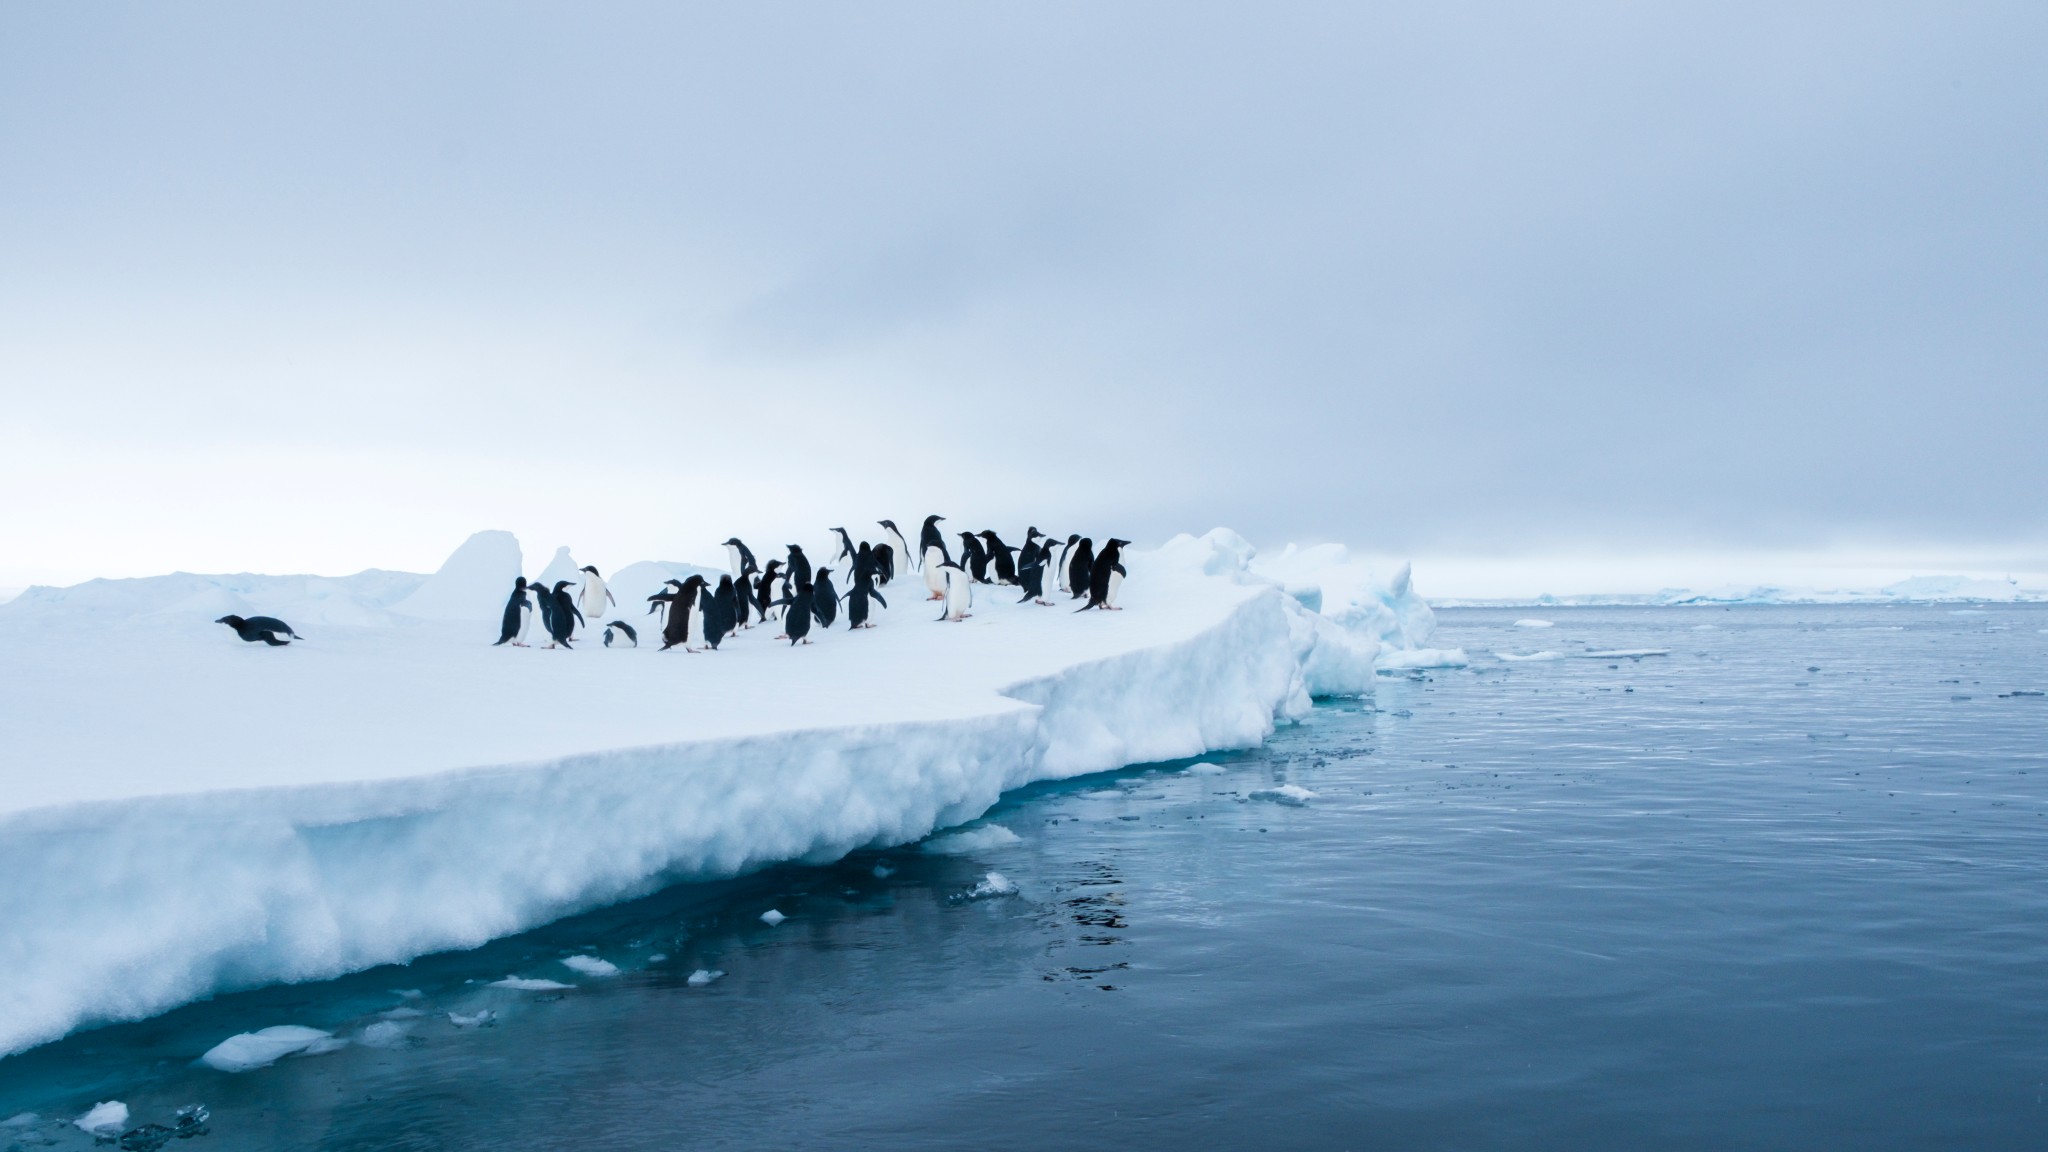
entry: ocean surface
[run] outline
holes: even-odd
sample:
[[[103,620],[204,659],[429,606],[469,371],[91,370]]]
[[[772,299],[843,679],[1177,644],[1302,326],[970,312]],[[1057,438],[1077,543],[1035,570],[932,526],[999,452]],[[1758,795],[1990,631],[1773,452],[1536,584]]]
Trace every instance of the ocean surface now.
[[[101,1100],[125,1100],[134,1128],[202,1103],[208,1130],[173,1149],[1266,1148],[2037,1149],[2048,1146],[2048,696],[2048,655],[2048,608],[1880,607],[1444,610],[1437,644],[1466,647],[1473,666],[1384,678],[1372,699],[1329,702],[1258,750],[1025,788],[965,831],[927,844],[667,891],[480,948],[330,981],[228,995],[142,1023],[100,1029],[0,1062],[0,1121],[0,1149],[92,1146],[68,1121]],[[194,1062],[229,1035],[287,1023],[333,1031],[350,1045],[233,1075]],[[563,982],[565,990],[492,987],[505,977]]]

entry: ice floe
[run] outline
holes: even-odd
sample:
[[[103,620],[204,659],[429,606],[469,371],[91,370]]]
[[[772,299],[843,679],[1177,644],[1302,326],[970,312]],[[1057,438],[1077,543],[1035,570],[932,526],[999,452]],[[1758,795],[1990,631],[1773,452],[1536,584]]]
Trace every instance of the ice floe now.
[[[778,910],[771,908],[760,915],[759,920],[771,927],[777,926],[786,921],[787,916]]]
[[[573,988],[573,985],[544,978],[523,978],[508,976],[506,978],[490,983],[490,987],[521,991],[558,991]]]
[[[293,1025],[280,1025],[228,1037],[199,1057],[201,1063],[223,1072],[240,1073],[267,1066],[284,1057],[305,1051],[321,1042],[334,1039],[330,1032],[309,1027]]]
[[[975,900],[1014,895],[1018,892],[1016,884],[998,872],[991,871],[966,894],[968,899]]]
[[[1272,788],[1255,790],[1247,794],[1247,799],[1293,806],[1305,806],[1308,801],[1317,798],[1318,794],[1301,786],[1289,783]]]
[[[74,1120],[74,1125],[85,1132],[96,1136],[104,1134],[117,1133],[127,1125],[129,1118],[129,1109],[123,1101],[107,1101],[97,1103],[88,1111]]]
[[[722,970],[696,969],[686,980],[686,985],[693,987],[704,987],[723,977],[726,973]]]
[[[619,975],[620,970],[615,964],[597,957],[585,955],[577,955],[564,958],[561,962],[564,966],[584,975],[594,977],[607,977]]]
[[[981,826],[932,838],[921,846],[923,852],[942,855],[964,855],[994,850],[1018,844],[1022,840],[1015,832],[999,824],[987,824]]]

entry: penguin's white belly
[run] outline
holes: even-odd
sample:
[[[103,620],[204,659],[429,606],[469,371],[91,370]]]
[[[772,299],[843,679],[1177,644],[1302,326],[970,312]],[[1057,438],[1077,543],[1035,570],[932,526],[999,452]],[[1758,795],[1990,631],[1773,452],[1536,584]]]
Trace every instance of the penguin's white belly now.
[[[519,623],[515,637],[516,642],[525,643],[531,631],[532,623],[535,614],[531,605],[522,603],[520,607],[520,614]]]
[[[597,619],[605,614],[607,593],[606,586],[602,581],[590,580],[583,585],[580,607],[586,621]]]
[[[703,618],[699,605],[693,604],[687,609],[688,613],[685,623],[685,646],[703,642]]]
[[[923,557],[925,580],[929,591],[935,594],[947,593],[947,573],[942,567],[944,560],[941,550],[934,547],[926,549]]]
[[[1059,592],[1071,592],[1068,573],[1067,556],[1068,550],[1062,550],[1056,568],[1056,586]]]
[[[1108,578],[1104,602],[1108,606],[1114,606],[1123,578],[1123,574],[1112,569]]]
[[[946,570],[946,619],[956,621],[963,619],[971,608],[972,592],[972,581],[966,573],[954,570]]]

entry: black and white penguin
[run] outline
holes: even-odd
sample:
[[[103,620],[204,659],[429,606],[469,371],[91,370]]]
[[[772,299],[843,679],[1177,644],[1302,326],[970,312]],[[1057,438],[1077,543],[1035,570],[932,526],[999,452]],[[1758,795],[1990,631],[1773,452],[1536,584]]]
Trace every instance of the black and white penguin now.
[[[529,584],[534,595],[542,632],[551,636],[555,628],[554,619],[556,612],[556,603],[553,594],[543,580],[537,579]]]
[[[843,526],[830,530],[837,535],[837,548],[829,563],[836,566],[844,564],[849,566],[843,570],[850,571],[850,564],[856,552],[855,544]]]
[[[945,589],[941,620],[958,622],[968,618],[972,604],[972,579],[964,569],[950,561],[944,561],[938,567]]]
[[[705,646],[716,651],[721,640],[736,628],[736,611],[734,587],[731,576],[721,576],[716,592],[708,590],[700,591],[699,600]]]
[[[946,518],[939,515],[928,516],[922,529],[918,554],[929,594],[928,599],[941,600],[945,598],[945,576],[936,570],[938,566],[951,563],[951,558],[936,524]]]
[[[702,636],[700,594],[706,586],[706,582],[701,575],[693,575],[683,582],[669,581],[673,588],[650,598],[667,602],[667,615],[663,630],[663,650],[680,646],[687,652],[694,651],[690,646],[692,638]]]
[[[585,566],[580,570],[586,575],[579,592],[580,609],[585,619],[602,619],[608,606],[615,606],[616,602],[595,566]]]
[[[879,583],[888,585],[894,578],[896,567],[896,558],[899,554],[892,545],[885,543],[874,546],[873,552],[876,575]]]
[[[875,587],[874,580],[875,571],[872,563],[863,566],[858,555],[852,585],[844,596],[848,609],[849,630],[874,627],[869,621],[869,600],[874,600],[887,609],[886,601]],[[865,542],[862,547],[865,553],[867,547]]]
[[[994,573],[995,582],[999,584],[1014,585],[1018,584],[1015,555],[1017,548],[1008,545],[992,530],[984,530],[980,535]]]
[[[603,636],[603,643],[608,647],[633,648],[637,647],[637,632],[632,626],[620,620],[613,620],[606,624]]]
[[[809,584],[812,579],[812,566],[799,545],[788,545],[788,578],[793,584]]]
[[[808,634],[812,623],[813,589],[809,583],[797,583],[790,595],[779,602],[787,608],[783,620],[784,631],[781,638],[787,638],[793,647],[800,642],[809,645]]]
[[[1089,594],[1094,558],[1092,538],[1082,537],[1074,549],[1072,558],[1068,564],[1068,583],[1070,590],[1070,598],[1080,598]]]
[[[828,565],[818,570],[812,593],[813,614],[822,629],[830,629],[836,621],[838,604],[838,594],[831,581],[831,569]]]
[[[778,560],[771,560],[761,574],[756,584],[756,603],[761,620],[765,623],[773,619],[772,610],[778,595],[777,586],[781,579],[779,571],[782,562]]]
[[[1021,565],[1018,571],[1018,582],[1024,593],[1018,602],[1034,601],[1040,605],[1049,606],[1051,602],[1045,598],[1043,579],[1047,569],[1045,550],[1031,550],[1026,562]]]
[[[892,520],[884,519],[877,523],[886,530],[884,544],[892,549],[892,559],[900,557],[907,570],[913,570],[918,559],[908,546],[900,531]],[[884,585],[891,581],[894,575],[893,563],[877,574]]]
[[[505,607],[501,623],[501,634],[494,646],[511,643],[517,646],[525,646],[525,635],[530,625],[533,606],[528,596],[526,579],[522,576],[516,579],[515,587]]]
[[[1113,537],[1106,542],[1101,553],[1094,558],[1088,594],[1088,602],[1078,612],[1094,608],[1114,611],[1119,609],[1113,604],[1125,573],[1120,561],[1120,549],[1131,542]]]
[[[759,571],[754,555],[746,545],[735,536],[723,542],[727,552],[730,572],[734,579],[738,580]]]
[[[1081,538],[1078,534],[1071,534],[1058,549],[1058,555],[1053,565],[1057,590],[1061,592],[1067,592],[1071,590],[1070,564],[1073,551]]]
[[[1018,552],[1017,565],[1020,573],[1027,564],[1033,562],[1039,555],[1041,551],[1038,541],[1042,535],[1035,526],[1028,528],[1026,542]]]
[[[292,639],[300,639],[289,625],[276,618],[265,616],[243,617],[231,614],[217,619],[216,623],[229,625],[244,642],[262,642],[272,646],[284,646]]]
[[[751,619],[754,609],[754,590],[750,576],[743,574],[735,580],[733,587],[735,594],[734,613],[734,628],[739,629],[751,628]]]
[[[558,645],[565,649],[572,647],[570,643],[575,625],[585,622],[572,596],[566,590],[570,581],[558,580],[552,592],[554,610],[549,621],[551,642],[547,647]]]
[[[961,567],[968,572],[973,580],[978,583],[989,583],[988,572],[989,558],[980,541],[974,534],[962,530],[959,534],[962,545]]]

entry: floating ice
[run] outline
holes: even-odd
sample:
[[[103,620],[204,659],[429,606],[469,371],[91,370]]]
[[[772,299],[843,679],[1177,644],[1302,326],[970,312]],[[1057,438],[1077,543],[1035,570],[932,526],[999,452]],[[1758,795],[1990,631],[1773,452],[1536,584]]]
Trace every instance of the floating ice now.
[[[1708,623],[1691,626],[1693,631],[1698,631],[1719,630],[1719,625]]]
[[[884,862],[879,862],[873,867],[872,874],[878,879],[886,879],[895,874],[897,869]]]
[[[388,1020],[401,1020],[422,1018],[426,1014],[418,1009],[406,1006],[403,1006],[387,1010],[379,1014],[381,1018]]]
[[[1012,895],[1016,894],[1018,890],[1015,884],[998,872],[991,871],[972,889],[966,894],[969,899],[982,899]]]
[[[316,1043],[334,1038],[328,1032],[304,1026],[283,1025],[235,1035],[219,1043],[200,1057],[200,1062],[223,1072],[240,1073],[267,1066],[286,1056],[305,1051]]]
[[[1200,762],[1187,767],[1184,771],[1186,775],[1203,776],[1214,776],[1226,774],[1227,770],[1220,765],[1209,762]]]
[[[1309,800],[1317,798],[1318,794],[1300,786],[1292,784],[1284,784],[1274,788],[1256,790],[1247,794],[1250,800],[1271,802],[1292,806],[1304,806]]]
[[[563,965],[587,976],[598,977],[618,976],[620,970],[616,965],[600,958],[586,955],[577,955],[565,958],[561,961]]]
[[[1528,654],[1518,654],[1507,652],[1495,652],[1494,656],[1498,659],[1507,662],[1536,662],[1557,660],[1563,658],[1561,653],[1554,651],[1546,650]]]
[[[492,982],[488,986],[523,991],[553,991],[571,989],[573,985],[542,978],[520,978],[509,976],[498,981]]]
[[[357,1040],[366,1047],[390,1049],[404,1046],[408,1040],[410,1032],[410,1026],[392,1021],[387,1020],[374,1023],[365,1028]]]
[[[447,1013],[448,1021],[455,1027],[465,1029],[495,1026],[496,1013],[488,1008],[471,1015],[462,1014],[451,1011]]]
[[[0,1121],[0,1128],[14,1128],[31,1127],[41,1120],[38,1113],[24,1111]]]
[[[1532,619],[1521,619],[1514,622],[1514,626],[1520,628],[1541,629],[1554,627],[1554,622],[1546,620],[1530,618]]]
[[[98,1102],[93,1108],[73,1121],[76,1126],[89,1134],[98,1135],[118,1132],[128,1124],[129,1110],[123,1101]]]
[[[762,922],[772,927],[777,926],[788,918],[778,910],[772,908],[762,914],[759,918]]]
[[[667,953],[653,953],[648,958],[648,963],[660,963],[665,961],[669,958]]]
[[[1647,657],[1668,655],[1671,650],[1667,648],[1644,648],[1640,649],[1622,649],[1587,651],[1581,654],[1582,658],[1607,659],[1625,658],[1636,659]]]
[[[999,849],[1020,843],[1022,839],[1009,829],[997,824],[987,824],[979,827],[932,838],[922,845],[922,851],[933,854],[948,855],[963,855]],[[1121,796],[1120,792],[1110,794]]]
[[[687,985],[694,987],[703,987],[723,977],[726,973],[721,970],[697,969],[686,980]]]
[[[1966,608],[1951,610],[1950,614],[1958,616],[1971,616],[1988,615],[1987,610]]]
[[[1393,672],[1422,669],[1466,667],[1470,662],[1463,648],[1449,649],[1433,649],[1419,648],[1410,650],[1382,652],[1376,668],[1382,672]]]

